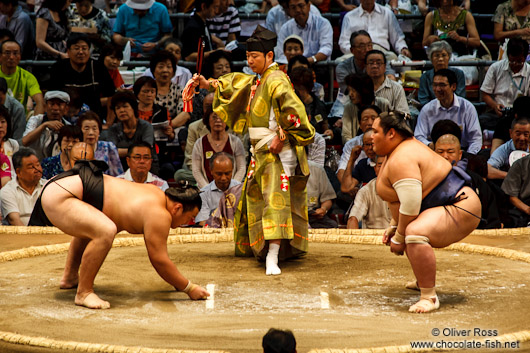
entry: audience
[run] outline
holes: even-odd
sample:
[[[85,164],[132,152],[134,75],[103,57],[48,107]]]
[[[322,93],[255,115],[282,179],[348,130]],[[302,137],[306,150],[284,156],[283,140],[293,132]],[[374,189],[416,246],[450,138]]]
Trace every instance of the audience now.
[[[119,70],[120,63],[123,58],[123,48],[113,43],[109,43],[101,48],[100,54],[98,60],[100,64],[102,63],[108,71],[111,78],[114,84],[114,88],[119,89],[123,88],[125,83]]]
[[[466,96],[466,86],[465,75],[463,71],[454,67],[449,67],[449,63],[452,53],[452,48],[444,39],[433,43],[429,46],[427,54],[433,65],[433,69],[428,70],[423,73],[420,79],[420,84],[418,94],[418,100],[422,106],[424,106],[435,98],[434,90],[432,85],[435,72],[441,69],[449,69],[454,72],[457,78],[457,85],[455,93],[459,96],[465,98]]]
[[[60,128],[57,142],[60,147],[60,153],[51,157],[44,158],[42,162],[43,178],[49,180],[56,175],[71,169],[74,166],[70,164],[71,152],[73,146],[78,142],[82,141],[83,137],[81,130],[78,126],[67,125]]]
[[[337,222],[329,217],[328,213],[332,207],[334,200],[337,196],[329,179],[324,168],[316,163],[308,160],[309,169],[310,173],[307,184],[308,219],[311,228],[337,228]]]
[[[461,97],[455,94],[457,83],[456,75],[452,70],[446,69],[440,69],[434,73],[433,84],[433,88],[436,98],[424,106],[419,115],[415,131],[415,138],[433,148],[433,144],[430,133],[435,123],[440,120],[448,119],[454,121],[462,130],[462,148],[468,152],[474,154],[478,153],[482,147],[482,135],[476,110],[472,103]]]
[[[239,185],[240,181],[233,179],[233,173],[235,161],[233,155],[225,152],[217,152],[213,154],[208,163],[210,168],[213,180],[208,184],[201,188],[201,195],[202,205],[200,210],[195,219],[195,220],[199,225],[204,226],[206,222],[218,207],[220,202],[226,191],[234,186]]]
[[[2,224],[6,225],[21,226],[27,226],[35,204],[46,181],[42,177],[42,168],[34,150],[27,148],[22,148],[13,155],[13,168],[17,176],[7,183],[0,191],[2,218]]]
[[[224,45],[228,44],[230,42],[238,39],[241,28],[238,10],[229,0],[220,0],[219,5],[218,15],[206,21],[210,33],[220,39]]]
[[[69,34],[69,30],[67,14],[70,0],[44,0],[41,7],[36,13],[36,60],[44,60],[67,59],[68,55],[66,52],[66,40]]]
[[[177,65],[182,58],[182,50],[183,46],[180,40],[173,38],[167,38],[164,42],[160,48],[171,53],[175,59],[175,63],[176,67],[175,74],[171,80],[175,84],[180,87],[184,87],[188,81],[192,76],[190,70],[184,67]],[[153,77],[153,74],[150,68],[148,67],[143,74],[145,76]]]
[[[109,19],[104,11],[93,6],[95,0],[74,0],[75,4],[74,10],[69,19],[69,23],[72,32],[86,33],[93,45],[93,53],[100,53],[102,48],[111,42],[112,31]]]
[[[0,154],[7,157],[10,165],[13,177],[15,176],[12,159],[13,154],[19,150],[19,142],[12,138],[12,120],[8,110],[4,106],[0,105],[0,149],[1,153]]]
[[[372,138],[373,130],[370,128],[364,132],[362,140],[363,142],[362,146],[356,146],[353,148],[341,181],[341,191],[344,193],[354,197],[360,188],[376,177],[376,174],[374,169],[375,165],[375,158],[376,156],[373,147]],[[362,150],[365,154],[366,158],[361,159],[354,165]]]
[[[25,60],[29,60],[33,59],[35,44],[35,27],[29,15],[23,11],[21,6],[19,4],[18,0],[0,0],[0,28],[5,28],[12,32],[14,36],[14,40],[19,43],[23,51],[18,55]]]
[[[262,340],[262,347],[264,353],[296,353],[296,341],[294,336],[292,332],[288,330],[282,330],[271,328],[264,336]]]
[[[368,32],[364,30],[357,30],[359,31],[352,32],[350,38],[350,51],[353,56],[340,62],[335,69],[336,78],[340,91],[345,95],[347,88],[346,77],[351,74],[361,74],[366,73],[366,61],[365,63],[366,53],[373,49],[373,42]]]
[[[9,94],[10,90],[6,81],[4,78],[0,77],[0,105],[6,108],[9,113],[11,126],[12,130],[12,137],[20,143],[24,132],[26,127],[26,117],[24,108],[21,103],[14,98]]]
[[[502,184],[502,190],[509,196],[509,200],[514,209],[510,212],[514,219],[514,227],[527,227],[530,223],[530,180],[528,171],[530,170],[530,155],[529,155],[515,161],[510,168]]]
[[[125,172],[117,177],[134,182],[155,185],[163,191],[169,188],[168,183],[164,180],[155,175],[150,172],[152,165],[152,146],[145,142],[142,141],[131,144],[128,149],[126,159],[129,169]]]
[[[493,33],[494,39],[501,43],[510,38],[520,38],[529,41],[530,39],[530,22],[529,18],[530,8],[530,3],[526,0],[508,0],[498,5],[492,20],[494,22],[493,27]]]

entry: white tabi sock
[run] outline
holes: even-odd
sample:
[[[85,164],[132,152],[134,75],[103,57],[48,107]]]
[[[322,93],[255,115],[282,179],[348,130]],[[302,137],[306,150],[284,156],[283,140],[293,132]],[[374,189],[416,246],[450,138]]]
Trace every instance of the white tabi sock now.
[[[281,270],[278,266],[278,258],[279,254],[280,244],[270,243],[268,253],[266,259],[266,275],[279,275],[281,274]]]

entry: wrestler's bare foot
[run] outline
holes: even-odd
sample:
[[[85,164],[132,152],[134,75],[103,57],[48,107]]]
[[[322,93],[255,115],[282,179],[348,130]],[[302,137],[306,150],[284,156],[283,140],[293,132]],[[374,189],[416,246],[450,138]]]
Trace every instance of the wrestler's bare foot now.
[[[86,307],[92,309],[106,309],[110,308],[110,303],[101,299],[93,292],[91,292],[86,295],[82,296],[78,294],[76,295],[75,300],[75,304],[77,305]]]
[[[409,312],[420,313],[425,313],[433,311],[439,308],[440,305],[439,300],[437,296],[433,296],[435,297],[425,298],[420,298],[420,300],[409,308]]]
[[[77,288],[78,284],[78,278],[77,274],[76,276],[69,277],[65,275],[64,275],[62,279],[60,281],[60,289],[70,289]]]

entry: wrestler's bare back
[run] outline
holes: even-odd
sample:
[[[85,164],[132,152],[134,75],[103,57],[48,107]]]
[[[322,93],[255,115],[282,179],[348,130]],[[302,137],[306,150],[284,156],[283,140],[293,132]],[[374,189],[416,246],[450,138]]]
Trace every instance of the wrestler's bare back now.
[[[386,156],[377,179],[376,186],[377,192],[382,199],[391,203],[398,202],[399,200],[396,192],[392,186],[396,181],[407,178],[419,179],[422,183],[422,199],[428,194],[445,178],[452,168],[449,162],[433,151],[427,146],[414,138],[410,138],[403,141],[390,153]]]
[[[164,192],[154,185],[134,183],[126,180],[104,175],[104,187],[103,208],[102,212],[115,223],[118,232],[124,230],[133,234],[143,234],[146,223],[155,220],[162,223],[166,218],[169,226],[171,223],[171,215],[166,208],[166,198]],[[50,197],[52,191],[58,199],[62,197],[72,197],[72,194],[76,197],[81,200],[83,192],[83,185],[79,176],[75,175],[58,180],[54,183],[61,185],[61,189],[50,185],[46,188],[44,193],[46,197]],[[61,192],[62,188],[66,189]],[[73,194],[68,193],[67,190]]]

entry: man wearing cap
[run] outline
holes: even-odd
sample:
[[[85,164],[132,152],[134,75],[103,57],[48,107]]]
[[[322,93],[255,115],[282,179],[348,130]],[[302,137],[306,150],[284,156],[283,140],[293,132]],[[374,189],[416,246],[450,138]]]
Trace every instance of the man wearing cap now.
[[[113,30],[113,40],[117,45],[125,46],[129,41],[133,56],[147,56],[153,53],[156,48],[168,38],[171,37],[172,26],[167,8],[154,0],[127,0],[126,3],[119,8]]]
[[[28,71],[18,66],[21,59],[22,47],[16,40],[6,40],[0,44],[0,76],[6,80],[9,90],[9,94],[17,100],[27,109],[28,97],[31,97],[34,103],[34,114],[44,114],[44,102],[43,95],[38,82],[34,75]]]
[[[240,202],[235,217],[235,230],[236,256],[255,256],[260,259],[266,259],[266,275],[279,275],[278,258],[282,259],[301,256],[307,252],[308,223],[306,185],[309,174],[307,157],[304,147],[313,141],[315,131],[309,121],[303,104],[295,93],[287,77],[274,61],[274,49],[277,37],[274,33],[258,25],[251,37],[247,41],[247,63],[257,76],[240,73],[231,73],[223,76],[216,80],[208,81],[202,76],[195,76],[195,85],[215,90],[213,106],[215,112],[234,132],[242,134],[249,130],[252,156]]]
[[[70,99],[69,95],[62,91],[48,91],[45,95],[45,107],[46,113],[32,116],[27,122],[26,129],[23,135],[22,142],[23,146],[28,146],[34,149],[39,160],[55,155],[60,153],[60,146],[56,146],[59,130],[65,125],[71,125],[64,117],[67,112]]]
[[[67,87],[77,91],[83,102],[89,106],[91,110],[97,113],[103,121],[107,111],[101,108],[106,107],[109,99],[115,92],[114,83],[107,69],[100,63],[90,58],[90,41],[87,34],[83,33],[72,33],[67,40],[67,50],[68,58],[58,60],[51,68],[51,79],[48,83],[48,88],[54,90],[63,90]]]
[[[302,38],[304,43],[304,51],[303,55],[308,58],[310,64],[325,60],[331,55],[333,47],[333,30],[329,21],[323,17],[310,12],[310,0],[288,0],[289,12],[292,18],[283,25],[278,35],[278,41],[279,45],[283,44],[285,38],[292,34],[296,34]],[[287,63],[283,54],[282,57],[278,58],[278,62]]]

